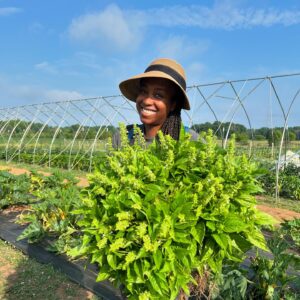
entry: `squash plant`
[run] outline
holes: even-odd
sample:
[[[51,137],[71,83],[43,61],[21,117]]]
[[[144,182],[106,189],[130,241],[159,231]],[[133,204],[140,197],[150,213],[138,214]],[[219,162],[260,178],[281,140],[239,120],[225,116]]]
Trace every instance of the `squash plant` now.
[[[19,240],[27,238],[29,243],[37,242],[47,237],[50,245],[48,248],[49,250],[62,253],[66,251],[70,245],[78,245],[75,239],[76,233],[76,224],[78,216],[71,214],[72,210],[80,206],[79,188],[75,184],[79,181],[70,174],[62,173],[57,171],[52,174],[47,176],[34,172],[30,173],[31,181],[31,193],[37,198],[37,203],[30,205],[26,211],[19,215],[17,223],[24,225],[28,225],[17,239]]]
[[[7,171],[3,170],[0,173],[0,210],[8,207],[14,205],[21,205],[31,203],[37,200],[30,194],[30,189],[31,185],[29,176],[27,174],[15,175],[12,174]]]
[[[159,140],[147,147],[139,129],[135,127],[135,142],[133,146],[129,146],[125,125],[120,125],[122,146],[119,151],[111,148],[106,158],[89,177],[90,186],[82,192],[83,206],[74,213],[81,215],[78,223],[83,233],[83,241],[80,247],[73,248],[69,253],[73,257],[84,255],[90,256],[91,260],[99,265],[98,281],[109,279],[122,289],[129,299],[175,299],[180,291],[189,294],[188,283],[195,283],[191,274],[194,269],[203,274],[205,267],[217,274],[221,272],[224,260],[241,261],[246,251],[253,246],[267,250],[264,238],[260,230],[261,225],[270,224],[270,218],[256,210],[254,194],[260,190],[255,178],[258,172],[257,167],[244,156],[236,156],[234,150],[234,141],[232,140],[227,150],[219,148],[211,132],[201,136],[197,142],[190,141],[190,134],[184,134],[179,142],[159,132]]]

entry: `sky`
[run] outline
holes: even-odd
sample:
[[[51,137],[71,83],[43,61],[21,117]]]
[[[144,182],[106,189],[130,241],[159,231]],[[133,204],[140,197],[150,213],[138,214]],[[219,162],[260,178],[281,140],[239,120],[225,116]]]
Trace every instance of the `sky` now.
[[[0,107],[14,106],[53,101],[115,95],[120,93],[118,86],[119,82],[143,71],[152,60],[159,57],[169,57],[175,59],[184,66],[187,76],[187,85],[202,84],[225,80],[295,73],[300,73],[300,1],[259,0],[247,1],[199,1],[193,0],[133,1],[57,0],[46,1],[34,0],[0,0]]]

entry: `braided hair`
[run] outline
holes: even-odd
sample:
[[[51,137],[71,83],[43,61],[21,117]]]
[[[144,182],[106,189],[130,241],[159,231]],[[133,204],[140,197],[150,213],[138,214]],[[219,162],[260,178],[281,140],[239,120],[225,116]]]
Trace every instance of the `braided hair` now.
[[[163,124],[161,128],[162,133],[165,135],[170,135],[173,139],[178,140],[179,140],[180,131],[181,125],[181,109],[175,109],[174,111],[170,112],[167,118]]]
[[[173,139],[178,140],[179,140],[181,126],[182,122],[181,115],[181,111],[183,103],[182,96],[182,92],[174,83],[174,87],[176,90],[175,95],[172,99],[172,101],[176,103],[176,106],[174,110],[170,112],[166,119],[161,128],[162,133],[165,135],[170,135]]]

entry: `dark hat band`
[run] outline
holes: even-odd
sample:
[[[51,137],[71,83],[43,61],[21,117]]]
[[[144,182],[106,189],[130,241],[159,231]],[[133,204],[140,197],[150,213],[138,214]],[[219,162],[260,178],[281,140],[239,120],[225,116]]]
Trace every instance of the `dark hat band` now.
[[[170,76],[180,85],[183,90],[186,90],[186,82],[185,80],[178,72],[171,68],[165,65],[159,64],[153,64],[155,65],[150,65],[147,69],[146,67],[145,74],[146,72],[155,71],[159,71],[164,73]]]

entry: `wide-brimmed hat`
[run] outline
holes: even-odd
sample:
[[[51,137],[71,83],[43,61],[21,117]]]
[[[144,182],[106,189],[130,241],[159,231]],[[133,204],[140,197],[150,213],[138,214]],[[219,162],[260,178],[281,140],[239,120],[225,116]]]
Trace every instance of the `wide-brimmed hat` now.
[[[183,101],[182,108],[188,110],[190,109],[190,104],[186,92],[186,79],[185,72],[182,66],[174,60],[166,58],[161,58],[153,61],[150,64],[143,73],[139,74],[121,82],[119,85],[119,87],[123,95],[128,99],[135,102],[138,95],[139,90],[140,86],[140,80],[143,78],[147,78],[151,77],[158,78],[164,78],[169,80],[176,84],[179,88],[182,93],[182,99]]]

